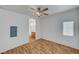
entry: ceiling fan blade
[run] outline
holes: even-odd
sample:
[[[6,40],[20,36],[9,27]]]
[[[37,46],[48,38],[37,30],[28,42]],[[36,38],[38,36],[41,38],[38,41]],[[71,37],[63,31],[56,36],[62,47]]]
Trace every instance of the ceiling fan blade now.
[[[38,9],[32,8],[31,9],[34,15],[37,11],[37,10]]]
[[[44,15],[48,15],[48,13],[43,13]]]
[[[49,9],[47,8],[46,8],[41,11],[42,12],[47,11]]]
[[[39,12],[41,8],[40,7],[36,9],[38,10]]]

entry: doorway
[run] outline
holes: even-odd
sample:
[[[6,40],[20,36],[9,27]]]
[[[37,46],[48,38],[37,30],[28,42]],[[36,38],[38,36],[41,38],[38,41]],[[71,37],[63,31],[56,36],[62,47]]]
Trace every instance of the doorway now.
[[[34,42],[36,38],[36,20],[34,19],[29,19],[29,42]]]

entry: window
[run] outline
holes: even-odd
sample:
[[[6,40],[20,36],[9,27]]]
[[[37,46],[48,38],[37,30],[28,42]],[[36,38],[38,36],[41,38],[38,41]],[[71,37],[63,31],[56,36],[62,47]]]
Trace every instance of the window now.
[[[68,36],[74,36],[74,22],[73,21],[69,21],[67,22],[63,22],[63,35]]]

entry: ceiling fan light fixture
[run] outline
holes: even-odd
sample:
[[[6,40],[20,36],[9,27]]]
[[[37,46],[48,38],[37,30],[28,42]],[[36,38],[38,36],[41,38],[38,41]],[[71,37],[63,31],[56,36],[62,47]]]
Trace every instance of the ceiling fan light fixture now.
[[[38,12],[35,13],[38,15],[40,15],[40,13]]]
[[[37,15],[40,16],[41,16],[41,13],[40,12],[36,12]]]

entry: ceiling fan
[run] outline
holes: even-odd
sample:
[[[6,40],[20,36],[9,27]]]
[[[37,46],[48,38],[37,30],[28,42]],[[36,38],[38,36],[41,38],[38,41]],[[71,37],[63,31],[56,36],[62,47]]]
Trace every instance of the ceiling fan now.
[[[44,15],[48,15],[48,8],[43,8],[37,7],[39,8],[31,8],[31,9],[33,13],[33,15],[37,15],[39,17]]]

